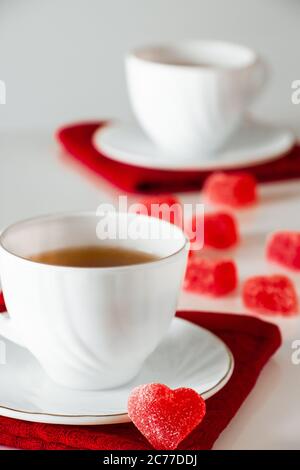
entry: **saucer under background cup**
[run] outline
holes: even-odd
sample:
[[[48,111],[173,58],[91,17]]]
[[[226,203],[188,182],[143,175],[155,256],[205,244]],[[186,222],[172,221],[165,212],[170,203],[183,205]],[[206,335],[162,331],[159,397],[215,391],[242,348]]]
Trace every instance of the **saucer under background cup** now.
[[[104,391],[87,391],[71,390],[57,385],[48,378],[39,364],[29,351],[5,339],[6,346],[6,364],[0,365],[0,414],[4,416],[29,421],[57,424],[91,425],[121,423],[130,421],[127,412],[127,399],[132,389],[140,384],[155,382],[164,383],[172,388],[185,387],[193,388],[206,399],[218,392],[228,381],[231,376],[234,366],[233,356],[224,343],[216,336],[205,329],[185,320],[175,318],[164,340],[145,362],[139,374],[133,381],[121,387]]]
[[[212,154],[201,153],[197,158],[184,155],[182,159],[169,155],[164,154],[145,134],[138,125],[121,122],[113,122],[97,130],[93,137],[93,145],[100,153],[115,161],[140,167],[161,170],[176,170],[180,171],[189,170],[208,171],[212,170],[233,169],[253,166],[275,160],[290,150],[296,141],[292,131],[267,123],[261,122],[252,118],[247,118],[223,148]]]

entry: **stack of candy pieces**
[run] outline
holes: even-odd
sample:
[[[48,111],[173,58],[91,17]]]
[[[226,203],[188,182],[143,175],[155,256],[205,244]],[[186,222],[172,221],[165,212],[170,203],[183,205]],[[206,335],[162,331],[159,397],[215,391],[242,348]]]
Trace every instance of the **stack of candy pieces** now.
[[[185,222],[185,229],[191,243],[191,248],[184,284],[184,289],[198,294],[219,297],[227,295],[236,289],[238,282],[238,272],[235,262],[227,256],[207,257],[207,248],[220,252],[236,246],[240,238],[237,220],[232,213],[223,210],[193,215],[192,219]],[[278,275],[273,277],[261,276],[255,276],[245,281],[242,298],[245,306],[254,311],[261,313],[280,313],[286,316],[297,311],[297,298],[292,281],[286,277]],[[207,201],[216,205],[229,206],[233,209],[241,209],[254,204],[258,201],[256,180],[251,174],[244,172],[232,174],[217,172],[208,177],[204,187],[204,196]],[[300,232],[279,231],[271,235],[267,243],[266,252],[267,259],[287,268],[300,271]],[[171,222],[183,221],[183,215],[178,198],[172,196],[157,196],[144,199],[142,203],[150,215],[152,204],[164,204],[166,208],[172,207]],[[164,218],[164,214],[160,212],[159,217]]]
[[[217,297],[226,295],[234,290],[237,285],[237,270],[234,262],[229,259],[221,259],[213,260],[198,256],[194,257],[190,256],[187,272],[184,285],[185,289],[191,291],[201,294]],[[199,242],[201,249],[203,241],[205,246],[219,250],[223,250],[235,246],[238,242],[239,236],[237,223],[233,215],[223,212],[216,212],[204,214],[196,214],[192,218],[185,226],[187,235],[196,249]],[[182,223],[182,211],[180,203],[178,199],[171,195],[162,195],[145,198],[134,205],[134,212],[136,213],[155,216],[173,223]],[[196,230],[200,230],[204,233],[199,234]],[[204,218],[200,222],[199,218]]]
[[[193,390],[188,388],[180,388],[172,390],[165,385],[156,383],[140,385],[132,391],[128,400],[128,414],[133,423],[156,450],[173,450],[177,448],[181,441],[185,439],[197,425],[199,425],[205,416],[206,410],[205,402],[199,394]]]
[[[205,248],[212,248],[219,251],[234,247],[238,243],[239,239],[238,225],[233,215],[225,212],[211,212],[213,213],[198,214],[194,215],[187,225],[186,229],[186,233],[191,242],[191,248],[188,265],[185,278],[184,288],[195,293],[217,297],[226,295],[233,291],[237,286],[238,277],[236,266],[233,260],[226,258],[213,258],[205,255]],[[198,229],[203,230],[203,236],[197,233]],[[198,218],[203,218],[203,225],[199,222]],[[204,245],[204,250],[202,250],[202,242]]]

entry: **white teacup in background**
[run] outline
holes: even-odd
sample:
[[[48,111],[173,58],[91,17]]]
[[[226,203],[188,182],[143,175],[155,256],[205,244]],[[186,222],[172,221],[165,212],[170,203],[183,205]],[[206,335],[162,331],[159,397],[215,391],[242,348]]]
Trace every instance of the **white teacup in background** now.
[[[105,216],[108,222],[101,226],[99,217],[92,213],[76,213],[72,214],[47,216],[20,222],[9,227],[0,235],[0,263],[1,281],[8,314],[0,315],[0,334],[28,348],[38,360],[51,378],[58,383],[68,387],[80,389],[103,389],[118,386],[131,380],[138,372],[144,361],[162,340],[175,314],[179,292],[185,269],[188,252],[186,238],[182,231],[175,226],[159,219],[136,214],[114,213]],[[159,259],[143,264],[95,268],[86,268],[50,265],[31,261],[28,257],[50,250],[78,246],[98,245],[100,244],[138,250],[155,255]],[[105,232],[107,224],[110,228],[121,227],[123,236],[112,237],[108,241]]]
[[[219,41],[193,41],[141,48],[133,51],[126,56],[126,66],[128,87],[133,109],[140,124],[149,137],[168,155],[183,158],[201,158],[201,153],[210,153],[221,147],[239,126],[246,110],[265,83],[266,72],[265,66],[254,51],[243,46]]]

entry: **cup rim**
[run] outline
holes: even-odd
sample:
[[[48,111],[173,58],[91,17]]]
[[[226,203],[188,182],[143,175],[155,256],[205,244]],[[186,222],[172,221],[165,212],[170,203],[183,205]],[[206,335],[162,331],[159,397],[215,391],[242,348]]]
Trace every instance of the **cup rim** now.
[[[168,68],[174,70],[210,72],[223,70],[224,71],[228,71],[243,70],[253,66],[259,59],[259,54],[253,49],[243,44],[229,41],[214,39],[193,39],[189,40],[149,43],[132,49],[127,52],[125,58],[128,61],[133,59],[136,61],[153,66],[167,69]],[[243,53],[248,55],[250,59],[239,65],[231,65],[225,66],[214,64],[204,66],[200,64],[196,64],[192,66],[184,64],[176,64],[165,61],[165,62],[153,59],[143,57],[143,54],[149,52],[163,50],[161,49],[178,50],[190,47],[196,48],[201,46],[204,47],[218,46],[223,47],[229,47]]]
[[[7,255],[27,264],[38,267],[61,271],[65,270],[88,271],[104,272],[119,271],[146,268],[153,268],[160,264],[169,262],[181,254],[182,250],[187,250],[190,242],[182,229],[166,221],[154,217],[141,214],[113,211],[107,214],[134,216],[141,218],[153,219],[160,224],[167,224],[172,226],[172,229],[177,230],[182,236],[183,243],[181,247],[173,253],[148,262],[128,265],[105,267],[91,267],[69,266],[50,264],[35,261],[12,252],[5,247],[3,243],[3,238],[10,230],[19,226],[20,225],[38,221],[43,221],[59,218],[65,218],[77,216],[80,217],[97,217],[97,213],[93,211],[69,211],[65,212],[58,212],[26,218],[11,224],[2,231],[0,233],[0,249],[7,254]]]

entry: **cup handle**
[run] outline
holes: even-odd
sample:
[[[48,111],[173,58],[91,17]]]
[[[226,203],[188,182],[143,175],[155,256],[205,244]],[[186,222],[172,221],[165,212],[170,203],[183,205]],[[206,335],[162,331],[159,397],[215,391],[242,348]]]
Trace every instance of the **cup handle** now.
[[[23,342],[15,328],[11,319],[6,311],[5,300],[3,296],[3,292],[1,288],[1,279],[0,282],[0,292],[1,296],[0,307],[0,335],[9,340],[23,347],[26,347]],[[0,236],[2,232],[2,230],[1,229],[0,232]]]
[[[6,313],[0,313],[0,335],[1,335],[7,339],[21,346],[25,347],[24,343],[23,342],[15,328],[11,319],[8,314],[8,313],[4,312]]]

